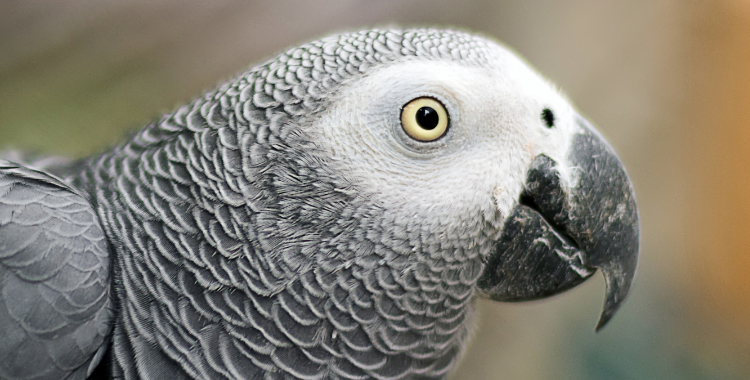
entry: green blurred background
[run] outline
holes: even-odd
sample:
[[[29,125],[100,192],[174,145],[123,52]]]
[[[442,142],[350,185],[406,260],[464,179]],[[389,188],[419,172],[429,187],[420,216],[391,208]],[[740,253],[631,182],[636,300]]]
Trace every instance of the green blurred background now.
[[[750,1],[744,0],[507,0],[251,1],[185,1],[5,0],[0,3],[0,146],[75,156],[94,153],[121,140],[125,134],[245,68],[289,46],[336,31],[391,24],[448,26],[477,31],[505,42],[556,83],[600,129],[618,151],[634,181],[642,215],[642,250],[639,272],[628,301],[607,328],[596,335],[593,331],[603,299],[604,283],[600,277],[553,299],[523,304],[479,303],[481,318],[475,339],[453,379],[750,379],[750,146]]]

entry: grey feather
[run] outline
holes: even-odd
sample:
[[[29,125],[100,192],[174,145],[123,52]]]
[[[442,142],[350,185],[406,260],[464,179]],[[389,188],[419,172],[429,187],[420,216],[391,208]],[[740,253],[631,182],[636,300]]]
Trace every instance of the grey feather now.
[[[97,216],[85,198],[60,180],[44,173],[0,160],[0,291],[0,379],[84,379],[98,363],[106,347],[104,343],[111,327],[112,313],[109,291],[109,256],[108,245]]]
[[[113,349],[116,371],[126,378],[157,378],[156,373],[181,373],[188,377],[209,379],[232,378],[363,378],[442,377],[452,367],[468,331],[472,282],[480,276],[480,249],[449,261],[454,252],[437,252],[424,263],[400,254],[411,250],[410,241],[394,237],[395,232],[381,229],[389,212],[357,195],[357,189],[337,172],[307,138],[302,127],[324,110],[330,94],[343,84],[377,66],[408,59],[460,59],[470,65],[482,65],[484,41],[465,34],[432,30],[375,31],[339,35],[292,49],[168,115],[140,132],[129,142],[88,162],[87,169],[72,181],[90,194],[116,250],[115,298],[122,309],[114,326]],[[393,231],[407,226],[392,224]],[[437,45],[453,46],[438,51]]]

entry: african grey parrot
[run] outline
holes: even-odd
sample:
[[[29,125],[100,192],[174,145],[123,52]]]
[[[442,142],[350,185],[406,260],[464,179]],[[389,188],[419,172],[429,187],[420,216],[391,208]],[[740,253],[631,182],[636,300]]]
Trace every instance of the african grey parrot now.
[[[634,276],[639,246],[638,216],[631,183],[612,149],[562,95],[510,51],[491,40],[456,31],[428,29],[362,31],[331,36],[289,50],[171,112],[108,152],[64,165],[38,165],[0,161],[0,379],[122,378],[127,379],[353,379],[444,378],[464,351],[475,317],[473,302],[477,296],[502,301],[531,300],[555,294],[579,284],[600,268],[606,278],[607,296],[598,328],[605,324],[622,303]]]

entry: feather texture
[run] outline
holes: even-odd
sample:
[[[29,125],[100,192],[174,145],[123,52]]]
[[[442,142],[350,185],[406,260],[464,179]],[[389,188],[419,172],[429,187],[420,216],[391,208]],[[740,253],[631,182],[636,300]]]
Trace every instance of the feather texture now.
[[[0,161],[0,337],[0,379],[85,379],[99,362],[106,348],[104,344],[111,328],[112,314],[109,281],[109,246],[96,214],[84,197],[60,180],[47,174],[6,161]]]
[[[176,378],[318,379],[413,378],[442,378],[453,365],[469,331],[473,286],[482,269],[481,253],[490,249],[492,243],[488,236],[454,237],[440,241],[437,236],[410,234],[409,223],[361,195],[356,186],[340,174],[310,140],[304,127],[325,108],[330,97],[341,85],[380,66],[407,59],[456,60],[481,67],[486,41],[466,34],[433,30],[376,30],[335,36],[292,49],[166,116],[137,134],[131,141],[88,161],[83,171],[69,180],[89,194],[115,250],[115,301],[121,313],[116,316],[112,352],[114,377],[156,379],[167,373]],[[480,245],[476,250],[455,250],[461,246]]]

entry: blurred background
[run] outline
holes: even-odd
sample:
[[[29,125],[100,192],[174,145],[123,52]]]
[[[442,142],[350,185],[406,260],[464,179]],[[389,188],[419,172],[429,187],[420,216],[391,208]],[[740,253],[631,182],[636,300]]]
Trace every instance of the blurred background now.
[[[481,315],[478,334],[452,379],[750,379],[750,120],[750,0],[507,0],[251,1],[185,1],[7,0],[0,2],[0,142],[2,146],[78,157],[96,152],[121,140],[125,134],[225,79],[287,47],[338,31],[388,24],[449,26],[479,32],[505,42],[561,87],[587,117],[595,123],[619,153],[634,181],[642,218],[642,251],[638,275],[628,301],[607,328],[596,335],[593,331],[603,301],[604,283],[600,276],[578,288],[549,300],[523,304],[479,303]]]

